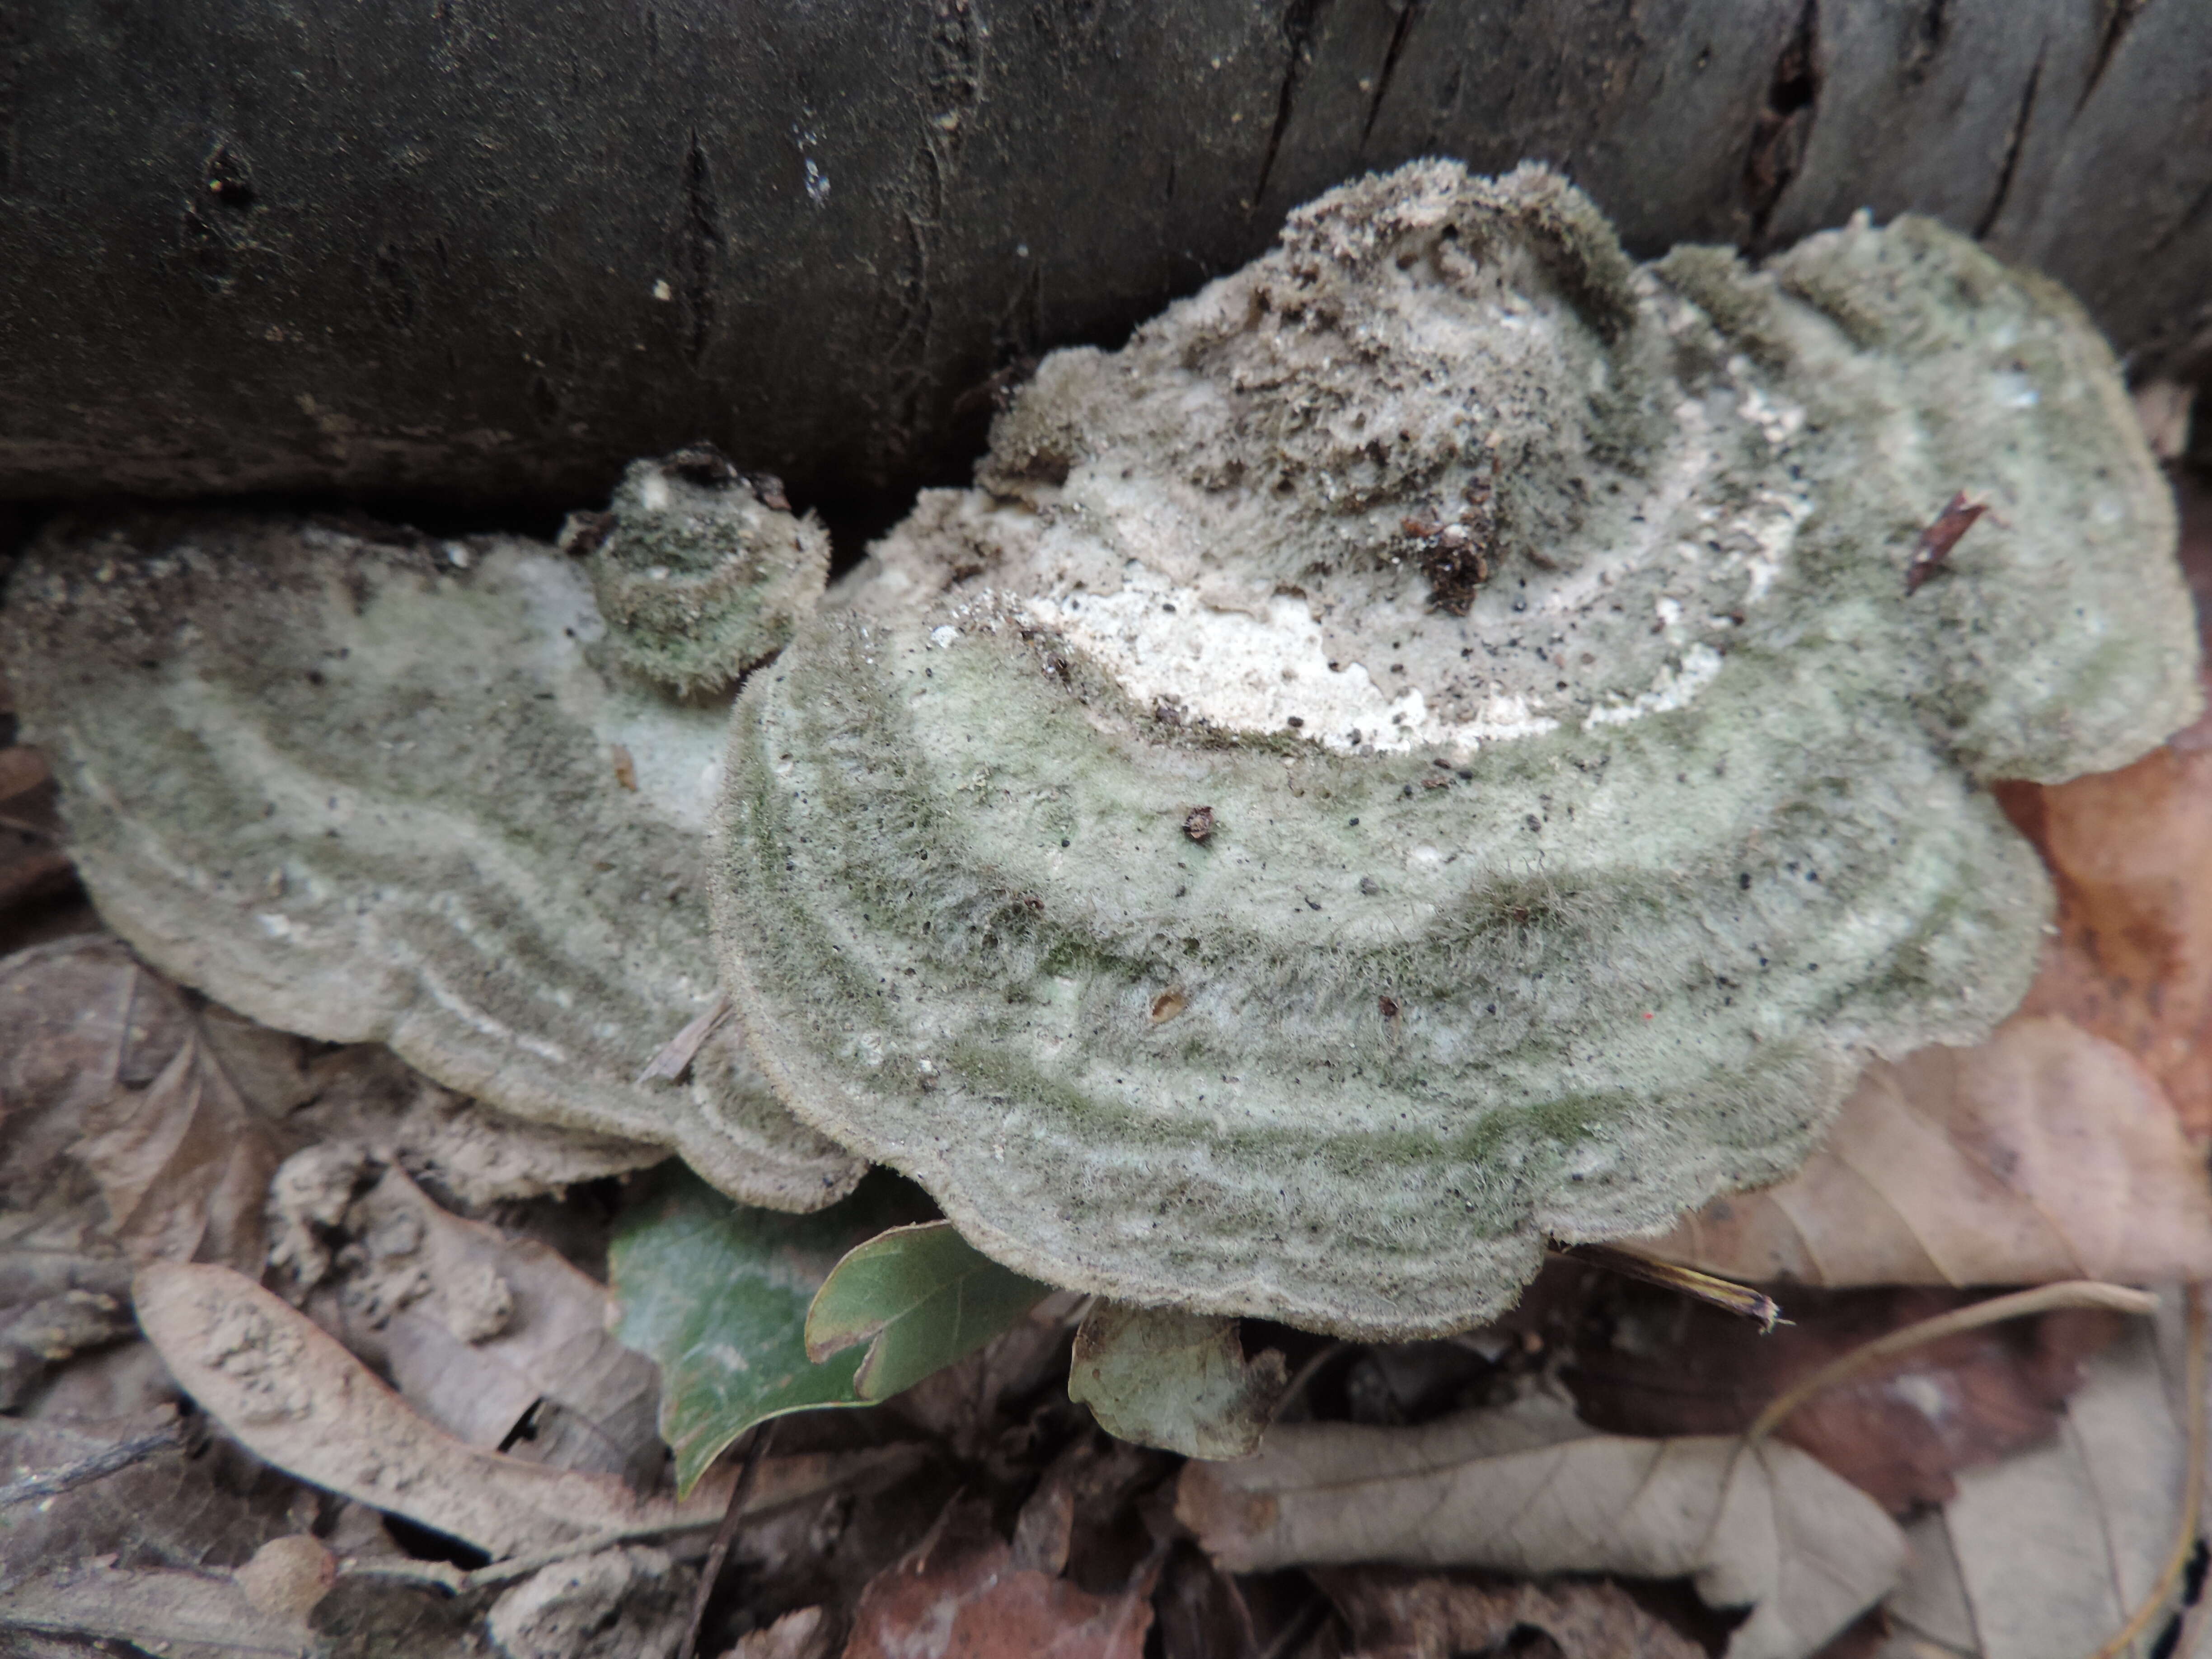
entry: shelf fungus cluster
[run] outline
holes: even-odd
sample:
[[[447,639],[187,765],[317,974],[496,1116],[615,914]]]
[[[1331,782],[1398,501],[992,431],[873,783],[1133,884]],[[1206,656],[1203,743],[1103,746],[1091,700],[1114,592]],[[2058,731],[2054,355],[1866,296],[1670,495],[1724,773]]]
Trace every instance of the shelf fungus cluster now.
[[[1984,1035],[2020,998],[2050,902],[2045,878],[1984,787],[2122,765],[2196,714],[2195,642],[2168,504],[2105,346],[2068,298],[1926,222],[1850,225],[1755,267],[1711,248],[1632,264],[1591,204],[1538,167],[1492,181],[1427,162],[1338,189],[1292,216],[1276,252],[1171,308],[1118,351],[1055,354],[1000,419],[974,489],[933,492],[825,598],[826,542],[772,485],[702,448],[633,467],[607,514],[573,520],[562,552],[508,537],[449,543],[303,520],[204,514],[58,522],[17,569],[0,628],[27,737],[52,750],[81,868],[106,919],[158,966],[263,1021],[332,1040],[383,1039],[434,1079],[526,1116],[673,1147],[730,1194],[792,1210],[827,1203],[872,1158],[918,1178],[977,1246],[1022,1273],[1130,1304],[1386,1337],[1463,1328],[1510,1302],[1547,1244],[1654,1230],[1715,1193],[1781,1176],[1807,1154],[1864,1056]]]
[[[2021,995],[2051,899],[2044,874],[1984,787],[2122,765],[2197,713],[2196,647],[2166,490],[2135,428],[2111,355],[2070,300],[1928,222],[1850,225],[1756,266],[1702,247],[1635,265],[1589,202],[1540,168],[1490,181],[1427,162],[1340,188],[1292,216],[1276,252],[1170,309],[1117,351],[1054,355],[999,422],[974,490],[931,493],[744,691],[733,726],[711,884],[724,980],[781,1097],[831,1139],[916,1176],[979,1247],[1025,1273],[1133,1303],[1382,1337],[1463,1328],[1510,1303],[1547,1243],[1648,1231],[1719,1191],[1779,1177],[1807,1154],[1863,1057],[1983,1036]]]
[[[446,543],[287,518],[198,513],[57,522],[27,553],[7,594],[4,650],[26,735],[52,754],[75,857],[104,918],[156,967],[264,1023],[331,1041],[381,1040],[434,1079],[520,1116],[643,1143],[673,1148],[731,1194],[780,1209],[811,1210],[849,1190],[863,1164],[783,1111],[724,1018],[703,902],[703,848],[720,771],[730,701],[680,702],[608,662],[611,642],[582,567],[541,544],[498,536]],[[682,1053],[653,1064],[688,1026]]]

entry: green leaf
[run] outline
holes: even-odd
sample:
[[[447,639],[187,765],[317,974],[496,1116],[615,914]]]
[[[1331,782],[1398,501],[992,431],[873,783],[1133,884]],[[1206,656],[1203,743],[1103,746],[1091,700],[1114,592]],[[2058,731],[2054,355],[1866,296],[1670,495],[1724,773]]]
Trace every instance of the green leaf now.
[[[672,1161],[644,1179],[617,1228],[610,1255],[610,1278],[620,1310],[617,1340],[655,1359],[661,1370],[660,1432],[674,1450],[679,1494],[687,1493],[718,1455],[750,1425],[772,1417],[807,1408],[866,1405],[884,1396],[855,1388],[861,1356],[844,1354],[821,1364],[810,1360],[803,1339],[809,1303],[847,1251],[884,1228],[928,1211],[916,1188],[885,1173],[872,1174],[849,1199],[812,1215],[794,1215],[738,1205]]]
[[[805,1351],[818,1361],[868,1342],[852,1382],[865,1401],[887,1399],[969,1353],[1011,1325],[1050,1291],[1050,1287],[1012,1273],[976,1250],[946,1221],[899,1227],[860,1245],[838,1262],[814,1299],[805,1322]]]

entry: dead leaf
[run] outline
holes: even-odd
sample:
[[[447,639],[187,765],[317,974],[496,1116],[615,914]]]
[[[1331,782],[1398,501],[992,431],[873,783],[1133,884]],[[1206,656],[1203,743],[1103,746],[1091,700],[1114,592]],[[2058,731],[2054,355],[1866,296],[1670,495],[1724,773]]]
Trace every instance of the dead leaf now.
[[[1994,1461],[2046,1437],[2058,1426],[2067,1394],[2080,1383],[2081,1358],[2118,1338],[2125,1326],[2119,1316],[2093,1310],[2069,1310],[1954,1335],[1899,1355],[1799,1407],[1777,1431],[1898,1515],[1952,1497],[1955,1470]],[[1767,1335],[1719,1310],[1686,1305],[1660,1292],[1595,1283],[1572,1364],[1564,1376],[1584,1421],[1609,1432],[1651,1437],[1743,1432],[1769,1402],[1824,1364],[1898,1328],[1975,1299],[1954,1291],[1897,1289],[1793,1294],[1790,1323]]]
[[[0,962],[0,1047],[8,1055],[0,1079],[0,1118],[9,1134],[9,1185],[38,1179],[53,1144],[64,1144],[95,1181],[111,1213],[107,1231],[136,1260],[218,1260],[258,1275],[265,1250],[262,1200],[280,1154],[279,1116],[297,1097],[304,1046],[196,1001],[137,963],[117,940],[94,936],[36,948]]]
[[[1049,1573],[1014,1565],[1012,1550],[990,1525],[988,1505],[979,1501],[957,1501],[921,1547],[872,1579],[860,1599],[844,1659],[904,1659],[921,1653],[957,1654],[963,1659],[1141,1659],[1152,1618],[1149,1596],[1156,1569],[1146,1569],[1121,1593],[1099,1597]]]
[[[1270,1348],[1248,1362],[1235,1319],[1133,1307],[1101,1299],[1084,1320],[1075,1338],[1068,1387],[1069,1399],[1089,1406],[1103,1429],[1121,1438],[1188,1455],[1218,1459],[1245,1456],[1256,1449],[1289,1382],[1283,1354]]]
[[[0,1514],[0,1587],[22,1585],[70,1566],[103,1559],[129,1568],[160,1565],[218,1577],[243,1565],[268,1540],[301,1529],[293,1510],[301,1489],[220,1441],[195,1453],[180,1445],[162,1449],[100,1477],[31,1501],[11,1505]],[[174,1424],[174,1413],[166,1411],[134,1419],[76,1426],[0,1416],[0,1485],[65,1469]],[[0,1607],[9,1604],[11,1591],[0,1592]]]
[[[1524,1628],[1547,1637],[1564,1659],[1705,1659],[1702,1645],[1643,1607],[1618,1584],[1607,1580],[1566,1580],[1547,1584],[1460,1575],[1416,1574],[1399,1568],[1322,1568],[1311,1575],[1352,1628],[1355,1659],[1455,1659],[1455,1656],[1500,1650]],[[1516,1640],[1512,1651],[1526,1651]]]
[[[155,1263],[141,1270],[133,1286],[141,1323],[183,1388],[250,1451],[298,1478],[459,1539],[497,1557],[554,1548],[614,1532],[720,1520],[735,1474],[709,1476],[683,1505],[636,1498],[619,1479],[550,1468],[474,1449],[423,1419],[314,1322],[234,1271],[210,1264]],[[764,1460],[746,1513],[773,1509],[853,1478],[859,1464],[834,1455]],[[859,1462],[895,1461],[903,1449],[888,1448],[859,1455]]]
[[[1385,1562],[1425,1567],[1469,1566],[1520,1574],[1601,1572],[1652,1577],[1689,1577],[1709,1606],[1752,1608],[1729,1643],[1728,1659],[1796,1659],[1814,1650],[1892,1587],[1904,1563],[1904,1537],[1875,1503],[1796,1448],[1769,1442],[1750,1449],[1733,1436],[1642,1439],[1591,1433],[1556,1399],[1539,1394],[1507,1408],[1469,1413],[1415,1429],[1372,1429],[1341,1424],[1277,1425],[1255,1458],[1231,1464],[1189,1463],[1180,1478],[1176,1513],[1227,1571]]]
[[[21,1404],[44,1376],[48,1367],[82,1351],[103,1346],[131,1335],[136,1328],[127,1296],[94,1290],[73,1289],[0,1315],[0,1410],[13,1410]]]
[[[2059,1018],[2014,1017],[1978,1048],[1930,1048],[1867,1067],[1821,1151],[1788,1182],[1716,1200],[1656,1240],[1626,1241],[1640,1253],[1732,1278],[1830,1285],[2022,1284],[2085,1277],[2124,1283],[2212,1276],[2212,1188],[2155,1079],[2124,1051]],[[2208,862],[2206,896],[2212,902],[2212,862]]]
[[[2099,1650],[2150,1593],[2179,1529],[2186,1458],[2185,1427],[2176,1419],[2148,1323],[2137,1321],[2121,1343],[2085,1364],[2088,1380],[2069,1401],[2060,1433],[2045,1444],[1996,1465],[1961,1474],[1959,1493],[1943,1509],[1943,1523],[1983,1659],[2079,1659]]]
[[[267,1253],[262,1210],[268,1182],[280,1161],[274,1127],[249,1106],[197,1030],[191,1030],[153,1084],[141,1092],[119,1088],[87,1115],[88,1134],[76,1152],[102,1187],[117,1237],[135,1261],[217,1261],[258,1276]]]
[[[627,1659],[672,1653],[686,1626],[696,1575],[658,1549],[635,1547],[610,1550],[545,1567],[501,1595],[488,1615],[487,1627],[498,1652],[510,1659]]]
[[[237,1659],[240,1654],[275,1659],[306,1659],[310,1638],[303,1626],[291,1620],[270,1616],[255,1607],[234,1580],[183,1571],[120,1569],[104,1560],[63,1565],[35,1579],[10,1585],[0,1613],[0,1630],[129,1644],[134,1649],[176,1659]]]
[[[398,1163],[413,1178],[461,1205],[478,1209],[497,1203],[562,1193],[574,1185],[641,1169],[665,1158],[665,1149],[635,1141],[530,1122],[492,1109],[430,1081],[379,1044],[356,1044],[323,1055],[313,1066],[313,1099],[292,1113],[289,1119],[312,1142],[355,1144],[362,1154]]]
[[[607,1330],[607,1290],[542,1243],[455,1216],[433,1202],[401,1170],[392,1166],[346,1204],[333,1230],[354,1241],[338,1252],[340,1335],[353,1351],[382,1364],[404,1396],[428,1419],[477,1448],[501,1449],[535,1412],[524,1455],[554,1467],[618,1474],[641,1490],[657,1476],[665,1453],[655,1428],[660,1380],[653,1361],[617,1342]],[[331,1150],[324,1146],[301,1156],[310,1160]]]

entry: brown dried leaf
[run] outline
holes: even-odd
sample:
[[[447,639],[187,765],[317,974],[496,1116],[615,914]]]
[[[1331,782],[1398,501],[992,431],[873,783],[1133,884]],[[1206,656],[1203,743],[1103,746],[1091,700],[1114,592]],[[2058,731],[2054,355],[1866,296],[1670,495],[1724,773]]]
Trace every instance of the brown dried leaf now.
[[[1355,1659],[1442,1659],[1499,1650],[1523,1627],[1547,1636],[1565,1659],[1705,1659],[1703,1646],[1639,1605],[1620,1585],[1608,1580],[1568,1580],[1546,1584],[1458,1575],[1419,1574],[1396,1568],[1324,1568],[1311,1574],[1352,1628]]]
[[[2057,1017],[2014,1017],[1978,1048],[1930,1048],[1867,1068],[1821,1151],[1786,1182],[1716,1200],[1656,1240],[1633,1242],[1638,1252],[1731,1278],[1831,1285],[2021,1284],[2084,1277],[2124,1283],[2212,1275],[2212,1188],[2155,1079],[2120,1048]]]
[[[0,1614],[0,1630],[126,1644],[134,1650],[163,1654],[170,1659],[236,1659],[236,1655],[294,1656],[306,1651],[307,1632],[304,1624],[258,1610],[234,1580],[182,1571],[119,1569],[106,1560],[58,1565],[39,1578],[11,1585]]]
[[[2126,769],[2048,787],[2008,783],[1997,789],[1998,800],[2044,855],[2058,893],[2057,936],[2047,943],[2040,972],[2022,1005],[2023,1012],[2059,1014],[2135,1055],[2164,1089],[2191,1134],[2212,1133],[2212,721],[2202,721]]]
[[[0,1585],[17,1586],[64,1565],[104,1559],[128,1567],[160,1565],[210,1575],[240,1567],[267,1541],[299,1529],[291,1512],[301,1489],[221,1443],[194,1455],[180,1445],[164,1448],[110,1474],[6,1510],[0,1526]],[[0,1484],[62,1470],[173,1425],[173,1412],[81,1426],[0,1417]]]
[[[51,1181],[56,1150],[65,1146],[96,1182],[112,1217],[108,1232],[136,1260],[217,1260],[258,1275],[266,1248],[262,1200],[280,1155],[278,1120],[304,1078],[304,1045],[197,1003],[140,964],[113,939],[89,937],[31,949],[0,963],[0,1127],[7,1169],[0,1190],[34,1206]]]
[[[686,1627],[696,1575],[656,1548],[635,1547],[605,1551],[548,1565],[501,1594],[485,1620],[495,1651],[508,1659],[629,1659],[674,1653]]]
[[[1802,1659],[1889,1589],[1904,1563],[1904,1537],[1873,1501],[1794,1446],[1720,1437],[1639,1439],[1591,1433],[1558,1402],[1540,1395],[1501,1410],[1472,1412],[1415,1429],[1372,1429],[1342,1424],[1278,1425],[1256,1456],[1237,1463],[1189,1463],[1180,1478],[1176,1513],[1227,1571],[1384,1562],[1431,1567],[1468,1566],[1520,1574],[1601,1572],[1652,1577],[1688,1577],[1708,1605],[1752,1608],[1729,1643],[1728,1659]]]
[[[2149,1326],[2137,1321],[2120,1343],[2087,1363],[2088,1381],[2069,1401],[2057,1435],[2002,1463],[1964,1474],[1954,1498],[1913,1529],[1914,1563],[1887,1608],[1903,1633],[1996,1659],[2075,1659],[2098,1650],[2148,1594],[2176,1535],[2181,1504],[2186,1433],[2174,1410],[2178,1376],[2165,1376]],[[2163,1620],[2157,1620],[2136,1650],[2146,1651]]]
[[[1897,1515],[1951,1498],[1955,1470],[1992,1462],[2045,1438],[2060,1425],[2066,1395],[2081,1382],[2080,1360],[2118,1337],[2125,1322],[2101,1310],[2072,1310],[1960,1334],[1904,1353],[1800,1407],[1778,1431],[1778,1437],[1801,1447]],[[1636,1287],[1612,1290],[1576,1342],[1576,1363],[1565,1376],[1583,1419],[1609,1432],[1654,1437],[1742,1432],[1768,1402],[1822,1365],[1894,1329],[1971,1301],[1960,1291],[1902,1289],[1794,1293],[1789,1305],[1793,1322],[1769,1334],[1724,1313]]]
[[[258,1276],[267,1254],[262,1203],[280,1158],[273,1125],[252,1109],[198,1030],[191,1030],[153,1084],[143,1091],[118,1088],[87,1115],[87,1134],[76,1153],[98,1181],[110,1207],[114,1233],[135,1261],[219,1261]]]
[[[501,1449],[533,1407],[539,1412],[526,1456],[554,1467],[617,1474],[641,1488],[657,1474],[665,1453],[655,1428],[660,1379],[653,1361],[615,1341],[607,1330],[607,1291],[550,1248],[453,1215],[435,1204],[398,1167],[390,1167],[344,1210],[340,1227],[357,1243],[340,1254],[342,1335],[354,1351],[380,1358],[402,1395],[428,1418],[474,1446]]]
[[[1141,1659],[1151,1620],[1152,1568],[1119,1594],[1097,1596],[1049,1573],[1015,1565],[1010,1547],[991,1527],[988,1504],[957,1502],[929,1538],[907,1557],[877,1575],[862,1593],[844,1659],[904,1659],[917,1653],[957,1654],[963,1659]]]
[[[424,1419],[312,1321],[234,1271],[210,1264],[155,1263],[141,1270],[133,1286],[142,1324],[180,1384],[238,1440],[260,1458],[303,1480],[502,1556],[551,1548],[625,1529],[718,1520],[728,1501],[734,1472],[707,1479],[684,1504],[637,1499],[617,1478],[562,1470],[471,1448]],[[746,1511],[766,1510],[819,1492],[856,1473],[853,1458],[802,1456],[764,1461]],[[894,1461],[902,1448],[860,1455],[861,1462]]]

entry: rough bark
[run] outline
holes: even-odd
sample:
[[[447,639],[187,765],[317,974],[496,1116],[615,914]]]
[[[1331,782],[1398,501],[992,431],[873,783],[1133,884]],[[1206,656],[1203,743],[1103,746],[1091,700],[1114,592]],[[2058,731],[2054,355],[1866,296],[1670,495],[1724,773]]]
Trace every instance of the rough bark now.
[[[841,0],[738,6],[719,0],[46,0],[0,11],[0,498],[288,490],[574,506],[602,498],[626,459],[702,437],[787,478],[802,501],[944,477],[977,447],[994,376],[1052,345],[1116,339],[1133,322],[1264,248],[1289,206],[1358,171],[1439,152],[1494,170],[1530,155],[1560,163],[1605,204],[1639,252],[1692,238],[1770,246],[1868,207],[1929,211],[2070,283],[2125,350],[2187,370],[2205,356],[2212,268],[2212,9],[2185,0]]]

